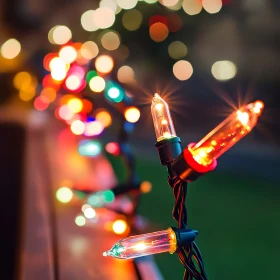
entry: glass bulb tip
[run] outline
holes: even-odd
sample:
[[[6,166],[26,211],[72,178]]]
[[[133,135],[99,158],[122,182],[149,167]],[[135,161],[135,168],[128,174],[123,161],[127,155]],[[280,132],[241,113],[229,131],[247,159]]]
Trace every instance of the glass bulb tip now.
[[[109,255],[108,254],[107,252],[103,252],[103,256],[105,257]]]

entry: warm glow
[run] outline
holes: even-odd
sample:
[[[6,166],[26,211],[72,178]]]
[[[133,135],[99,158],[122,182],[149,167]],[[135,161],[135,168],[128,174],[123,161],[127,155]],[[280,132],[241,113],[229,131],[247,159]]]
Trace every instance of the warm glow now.
[[[109,112],[104,110],[102,110],[97,113],[95,117],[103,126],[105,128],[111,125],[112,121],[112,118]]]
[[[102,133],[104,129],[103,125],[98,121],[89,121],[91,122],[86,122],[85,125],[84,135],[87,136],[93,136],[98,135]]]
[[[27,72],[20,72],[16,74],[13,80],[13,84],[15,88],[19,90],[22,89],[26,89],[31,84],[32,80],[32,76]]]
[[[133,83],[135,80],[134,76],[134,72],[132,68],[129,66],[125,65],[121,67],[120,67],[117,73],[117,77],[120,82],[123,83]]]
[[[214,63],[211,70],[212,74],[217,80],[224,81],[231,79],[235,77],[237,72],[237,69],[234,63],[230,61],[225,60],[223,61],[218,61]]]
[[[54,101],[56,97],[56,93],[55,89],[54,89],[50,87],[47,87],[43,88],[41,92],[41,96],[47,99],[49,103]]]
[[[79,135],[80,135],[84,133],[85,129],[85,124],[80,120],[76,120],[72,122],[71,127],[71,131],[74,133],[72,134]]]
[[[81,208],[82,212],[83,212],[88,208],[93,208],[88,204],[84,204]]]
[[[117,4],[120,8],[128,10],[134,8],[137,4],[138,0],[116,0]]]
[[[126,109],[124,115],[125,115],[125,119],[129,122],[131,123],[135,123],[139,120],[140,116],[140,112],[138,108],[134,107],[130,107]]]
[[[58,71],[64,71],[66,72],[69,68],[65,61],[59,57],[55,57],[52,59],[51,60],[49,64],[49,67],[51,71],[57,70]]]
[[[95,62],[95,66],[97,70],[98,71],[105,74],[111,72],[114,66],[114,62],[112,58],[113,57],[111,57],[107,55],[102,55],[98,56]]]
[[[82,212],[84,212],[84,216],[89,219],[91,219],[95,217],[96,215],[96,213],[94,209],[90,207],[88,207]]]
[[[95,31],[99,29],[95,22],[94,21],[93,14],[94,16],[94,10],[89,10],[85,12],[84,12],[81,17],[81,24],[84,29],[85,30],[91,32]]]
[[[151,191],[152,187],[152,186],[151,182],[147,181],[143,181],[140,185],[140,189],[142,193],[149,193]]]
[[[134,31],[138,29],[139,29],[143,20],[143,16],[142,16],[141,12],[135,9],[132,10],[126,11],[125,11],[123,15],[122,20],[123,25],[126,29],[130,31]]]
[[[115,20],[115,14],[113,10],[109,8],[105,7],[100,7],[95,10],[93,14],[93,19],[94,23],[97,27],[101,29],[105,29],[110,27],[114,24]]]
[[[187,55],[187,47],[184,43],[179,41],[175,41],[175,42],[170,43],[168,47],[168,52],[171,58],[175,59],[179,59]]]
[[[241,112],[239,109],[237,112],[237,119],[241,122],[243,126],[246,126],[248,124],[249,118],[249,114],[246,112]]]
[[[74,99],[70,99],[68,102],[68,106],[70,110],[74,113],[78,113],[82,111],[83,107],[83,102],[78,98],[72,98]]]
[[[200,13],[202,9],[202,4],[201,0],[183,0],[182,6],[185,12],[190,15],[195,15]],[[205,0],[208,1],[212,1],[210,0]]]
[[[110,31],[108,32],[106,32],[101,38],[101,43],[104,48],[108,50],[115,50],[119,47],[120,43],[120,39],[118,34],[116,32]]]
[[[59,188],[56,192],[56,196],[57,200],[61,202],[62,203],[67,203],[71,201],[73,197],[73,193],[71,189],[67,187],[63,187]]]
[[[50,41],[51,43],[54,42],[54,44],[62,45],[67,43],[72,37],[72,33],[70,29],[66,26],[61,25],[57,26],[56,26],[52,32],[52,40]]]
[[[215,13],[219,12],[221,10],[222,6],[223,5],[222,0],[202,0],[202,5],[203,7],[207,12],[212,14]]]
[[[143,243],[139,243],[135,245],[135,250],[141,251],[146,249],[147,246]]]
[[[92,41],[87,41],[82,45],[80,50],[82,57],[88,59],[88,60],[92,59],[98,55],[99,51],[97,44]]]
[[[155,41],[156,42],[161,42],[165,40],[168,37],[169,31],[166,25],[160,22],[153,23],[150,27],[149,31],[151,39]]]
[[[34,104],[34,108],[39,111],[43,111],[47,109],[49,104],[45,102],[44,101],[39,95],[36,99],[35,97]]]
[[[65,61],[67,63],[71,63],[75,61],[77,57],[77,53],[76,49],[72,46],[66,46],[62,48],[59,53],[59,57]]]
[[[68,77],[67,78],[65,82],[66,87],[70,90],[74,91],[78,89],[81,85],[81,79],[76,75],[71,75]]]
[[[75,220],[75,224],[78,226],[84,226],[86,224],[86,220],[84,216],[80,215],[76,217]]]
[[[128,227],[127,222],[123,220],[117,220],[113,223],[112,228],[114,232],[114,233],[119,234],[124,234],[126,231]]]
[[[174,75],[177,79],[182,81],[187,80],[192,76],[193,72],[193,68],[191,64],[187,61],[183,60],[179,60],[181,61],[176,62],[173,67],[173,73]]]
[[[64,80],[67,74],[67,72],[62,70],[58,70],[56,69],[52,71],[51,72],[51,77],[56,81],[60,81]]]
[[[16,57],[20,53],[21,49],[21,45],[19,41],[13,38],[8,40],[1,46],[0,51],[0,52],[4,58],[8,59],[12,59]]]
[[[95,92],[101,92],[105,89],[105,85],[106,85],[105,81],[102,77],[98,76],[93,77],[90,81],[89,84],[90,89]]]

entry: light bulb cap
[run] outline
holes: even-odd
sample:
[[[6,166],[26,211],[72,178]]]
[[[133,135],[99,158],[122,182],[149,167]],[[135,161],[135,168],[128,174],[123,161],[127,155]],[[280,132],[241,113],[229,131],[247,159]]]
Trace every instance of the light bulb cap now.
[[[209,165],[205,166],[196,162],[190,150],[195,144],[196,143],[192,143],[188,145],[188,147],[184,149],[182,153],[172,162],[171,167],[172,169],[178,177],[182,180],[188,182],[194,181],[195,180],[202,175],[211,171],[215,169],[217,165],[217,161],[214,159]]]
[[[171,162],[176,158],[179,156],[182,151],[181,145],[181,141],[179,137],[173,137],[169,139],[165,139],[160,141],[155,144],[156,148],[157,148],[160,159],[162,165],[166,165]]]
[[[183,228],[179,228],[171,227],[171,228],[174,232],[176,234],[177,248],[176,252],[177,251],[182,247],[186,246],[195,240],[196,236],[198,235],[198,231],[196,230],[189,229]]]

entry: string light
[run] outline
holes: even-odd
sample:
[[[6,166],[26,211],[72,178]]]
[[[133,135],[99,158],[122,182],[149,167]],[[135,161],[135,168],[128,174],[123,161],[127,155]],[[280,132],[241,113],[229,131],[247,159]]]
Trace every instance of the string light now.
[[[156,92],[152,101],[151,110],[156,136],[158,142],[164,139],[168,139],[174,137],[176,137],[176,134],[172,119],[170,113],[168,105]]]
[[[250,132],[257,123],[258,117],[261,113],[263,109],[264,105],[261,101],[257,101],[246,105],[238,110],[232,114],[194,146],[189,149],[195,161],[202,165],[207,166],[211,164],[215,160],[218,158]]]
[[[103,253],[103,256],[109,256],[120,259],[128,259],[140,257],[155,254],[167,252],[173,254],[181,244],[188,244],[194,240],[196,235],[197,235],[197,231],[188,230],[182,229],[169,228],[166,230],[149,233],[133,236],[128,237],[120,240],[108,251]],[[180,232],[182,234],[177,234]]]

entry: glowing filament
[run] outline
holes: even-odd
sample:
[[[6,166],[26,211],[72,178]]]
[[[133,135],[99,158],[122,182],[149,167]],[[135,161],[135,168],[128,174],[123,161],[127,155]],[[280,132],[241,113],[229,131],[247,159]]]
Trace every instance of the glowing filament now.
[[[161,141],[162,140],[171,138],[176,136],[176,134],[171,116],[170,115],[168,104],[156,93],[154,96],[151,107],[151,111],[153,119],[156,135],[157,141]]]

